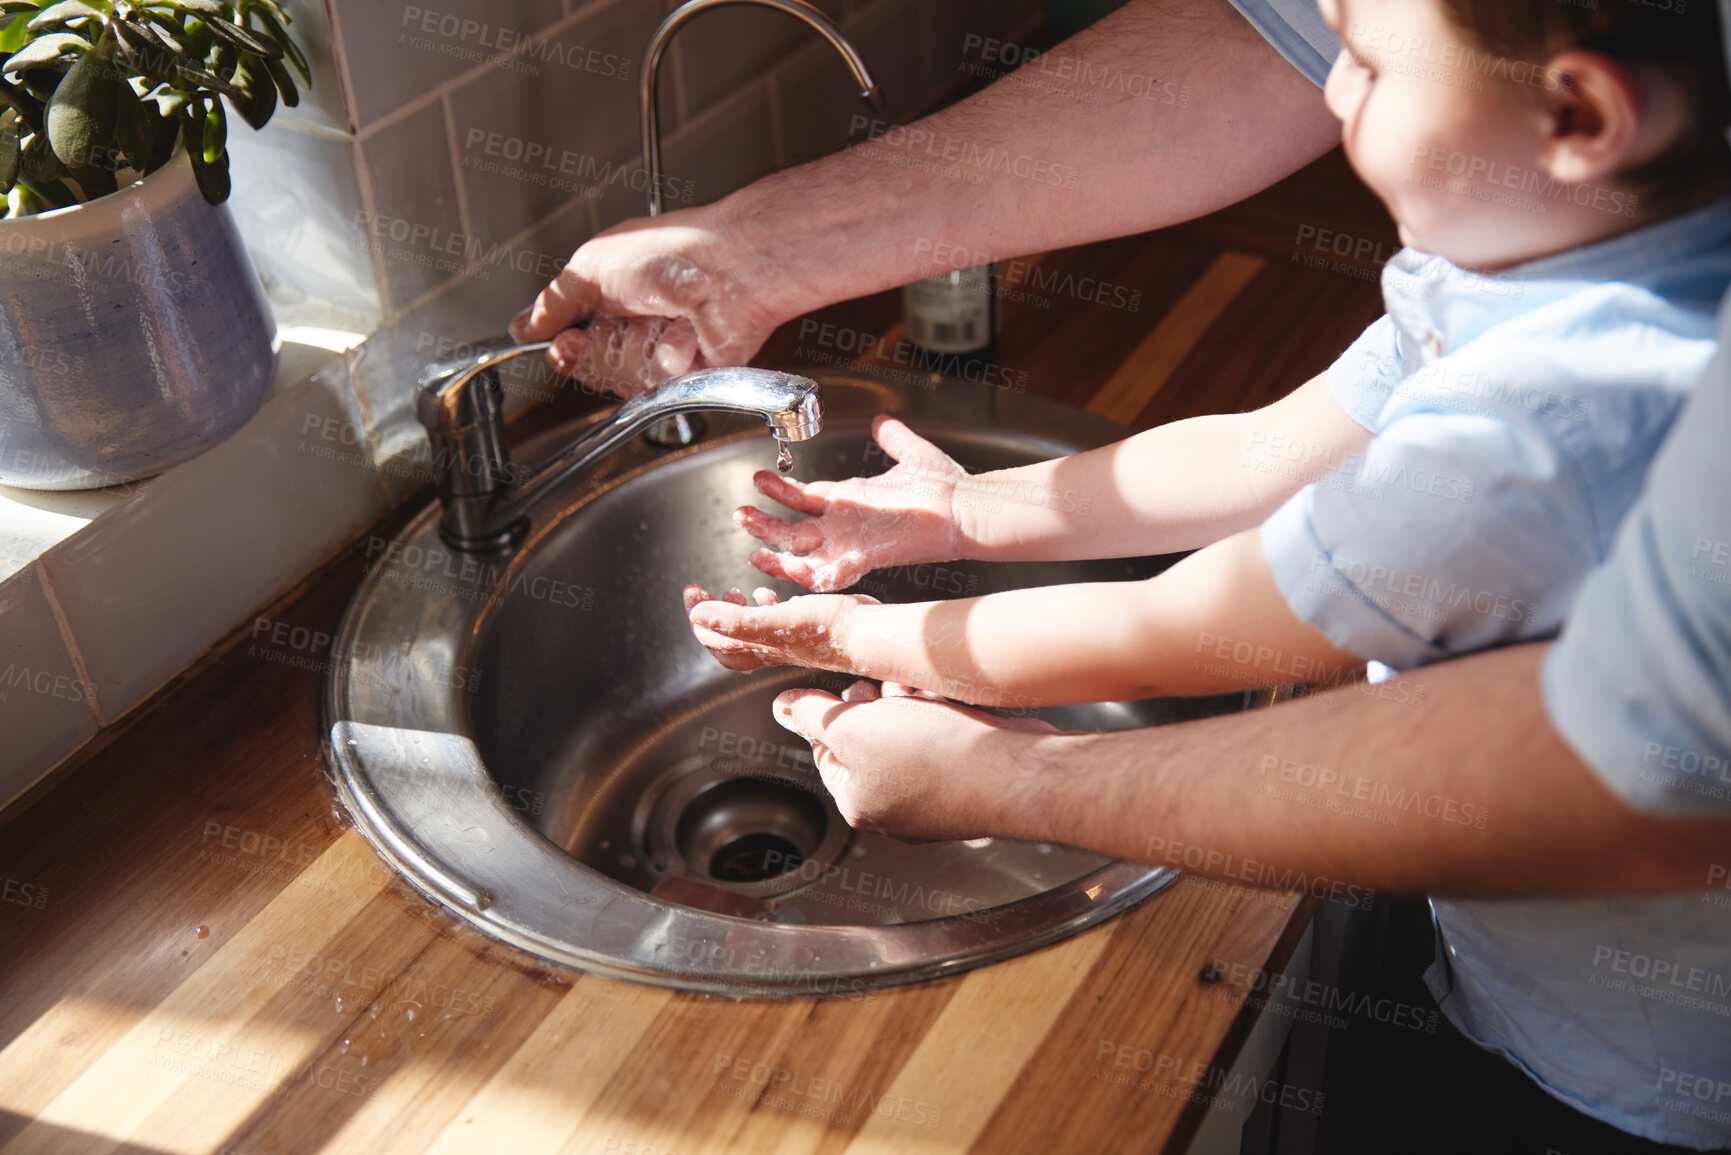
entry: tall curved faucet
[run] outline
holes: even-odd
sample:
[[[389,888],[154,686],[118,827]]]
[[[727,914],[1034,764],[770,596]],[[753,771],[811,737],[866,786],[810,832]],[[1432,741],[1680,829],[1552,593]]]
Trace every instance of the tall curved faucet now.
[[[460,550],[486,550],[507,547],[520,535],[530,505],[555,484],[610,452],[637,431],[662,446],[688,445],[700,434],[695,411],[714,408],[761,415],[782,444],[814,437],[821,428],[822,412],[816,383],[802,377],[750,368],[703,369],[665,382],[656,390],[626,403],[530,476],[509,461],[498,367],[507,360],[547,350],[549,341],[514,346],[506,337],[480,343],[474,355],[426,367],[417,396],[417,417],[427,429],[435,456],[443,514],[439,531],[446,543]],[[833,22],[807,0],[690,0],[668,15],[650,39],[640,80],[642,138],[649,216],[658,216],[662,210],[661,165],[657,95],[659,67],[669,40],[690,17],[724,4],[751,3],[780,10],[803,20],[840,52],[873,110],[883,111],[882,93],[860,56]]]
[[[861,90],[861,96],[877,111],[883,111],[884,103],[881,88],[872,78],[862,58],[829,17],[806,0],[690,0],[669,15],[653,35],[647,50],[640,79],[640,96],[643,166],[647,176],[648,216],[658,216],[662,210],[661,163],[659,118],[657,100],[658,76],[661,59],[670,40],[686,21],[704,11],[728,4],[749,3],[778,10],[801,19],[826,39],[843,57]]]

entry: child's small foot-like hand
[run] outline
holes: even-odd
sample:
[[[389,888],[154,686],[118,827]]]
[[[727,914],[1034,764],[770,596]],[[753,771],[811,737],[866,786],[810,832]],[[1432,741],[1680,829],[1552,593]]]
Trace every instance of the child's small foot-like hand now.
[[[728,669],[747,672],[769,666],[794,665],[827,669],[848,670],[843,627],[849,615],[860,606],[880,604],[876,599],[861,595],[827,595],[801,596],[784,603],[769,589],[754,590],[755,607],[749,606],[743,593],[735,588],[718,600],[699,585],[688,585],[683,592],[684,605],[697,639]]]
[[[764,470],[753,478],[763,495],[809,517],[793,523],[750,506],[740,507],[733,516],[740,526],[771,548],[755,550],[750,563],[766,573],[823,594],[845,589],[877,567],[952,560],[958,555],[952,496],[967,472],[938,448],[895,419],[880,414],[873,422],[875,444],[897,464],[883,475],[803,484]]]

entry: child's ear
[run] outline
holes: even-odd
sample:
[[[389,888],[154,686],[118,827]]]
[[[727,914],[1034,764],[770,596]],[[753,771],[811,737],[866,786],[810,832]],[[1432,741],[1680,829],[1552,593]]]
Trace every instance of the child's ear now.
[[[1549,120],[1547,138],[1542,152],[1550,176],[1569,185],[1606,180],[1630,165],[1644,133],[1641,80],[1629,66],[1601,53],[1575,50],[1558,54],[1547,63],[1544,75],[1544,101]]]

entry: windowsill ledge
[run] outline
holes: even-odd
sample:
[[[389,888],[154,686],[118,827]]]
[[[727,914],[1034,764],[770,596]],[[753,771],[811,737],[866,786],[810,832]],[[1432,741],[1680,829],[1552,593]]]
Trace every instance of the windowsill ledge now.
[[[315,415],[320,427],[363,428],[361,403],[348,366],[363,338],[347,316],[308,314],[281,325],[278,376],[260,412],[229,440],[146,481],[93,490],[39,491],[0,486],[0,734],[0,809],[102,729],[150,695],[277,591],[290,585],[386,509],[386,491],[369,469],[351,469],[345,478],[306,453],[283,452],[286,438]],[[291,502],[273,518],[270,507],[292,493],[306,493],[309,517],[295,519]]]
[[[468,339],[501,331],[515,300],[480,278],[458,282],[380,328],[367,316],[298,306],[277,309],[282,348],[277,381],[259,414],[227,440],[147,481],[106,490],[52,494],[0,488],[0,735],[0,809],[103,729],[121,718],[431,479],[426,436],[413,415],[420,366],[461,354]],[[507,414],[517,414],[559,388],[549,373],[526,365],[523,378],[508,387]]]
[[[77,534],[96,519],[126,502],[132,495],[153,482],[155,478],[97,489],[56,491],[34,490],[0,485],[0,584],[6,581],[61,542]],[[286,389],[309,378],[361,343],[365,335],[332,326],[348,320],[340,317],[316,317],[327,324],[284,324],[277,330],[280,347],[276,379],[265,401],[267,406]]]

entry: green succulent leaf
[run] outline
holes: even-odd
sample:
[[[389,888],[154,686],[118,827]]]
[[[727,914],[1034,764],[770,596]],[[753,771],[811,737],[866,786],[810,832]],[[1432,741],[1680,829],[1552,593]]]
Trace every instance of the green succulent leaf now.
[[[281,96],[282,104],[288,107],[296,107],[299,102],[299,93],[288,69],[279,61],[266,60],[263,63]]]
[[[111,194],[119,189],[114,169],[105,164],[97,164],[80,167],[70,174],[70,179],[75,182],[83,200],[87,201]]]
[[[117,128],[119,91],[124,86],[111,60],[101,52],[90,52],[81,57],[62,80],[48,105],[46,118],[49,141],[56,156],[69,167],[86,166],[111,145]]]
[[[188,64],[179,64],[176,70],[181,80],[196,87],[216,92],[234,99],[244,99],[244,94],[230,82],[217,74]]]
[[[262,9],[256,13],[267,31],[282,45],[287,62],[301,78],[302,82],[311,85],[310,65],[304,54],[286,30],[286,17],[279,19],[280,10]],[[285,93],[285,103],[294,103],[288,100]]]
[[[0,31],[0,53],[11,54],[22,48],[28,35],[28,18],[26,13],[33,13],[40,9],[41,5],[33,0],[20,7],[6,8],[4,12],[0,12]],[[17,4],[19,0],[0,0],[0,5]]]
[[[0,106],[8,107],[17,112],[32,129],[41,125],[44,105],[33,97],[25,88],[0,78]]]
[[[236,75],[237,82],[250,96],[235,107],[245,121],[255,130],[264,128],[276,109],[278,96],[272,77],[266,69],[264,62],[255,57],[243,57]]]
[[[255,129],[265,126],[279,107],[299,104],[302,84],[310,83],[310,62],[287,30],[291,17],[277,0],[0,0],[0,192],[11,215],[74,203],[113,191],[121,171],[153,172],[167,163],[176,147],[186,147],[204,198],[218,204],[230,194],[230,177],[226,143],[231,112]]]
[[[158,117],[179,117],[192,99],[192,94],[182,89],[176,88],[169,84],[164,84],[147,93],[144,100],[155,103]]]
[[[154,83],[174,80],[174,70],[179,58],[162,42],[138,34],[138,27],[117,21],[114,26],[115,41],[122,59],[134,74],[132,78],[146,90]]]
[[[60,0],[41,11],[27,22],[26,29],[31,32],[42,32],[54,27],[62,27],[74,22],[94,19],[99,23],[105,18],[103,13],[80,0]]]
[[[284,48],[277,40],[267,34],[249,29],[223,19],[209,18],[205,22],[212,33],[245,52],[267,59],[278,59],[284,55]]]
[[[49,66],[76,55],[81,56],[91,51],[91,44],[81,36],[70,33],[53,33],[34,39],[10,56],[0,70],[8,73],[12,73]]]
[[[0,115],[0,192],[10,192],[16,183],[19,174],[22,124],[15,110],[8,109]]]
[[[59,177],[48,179],[32,176],[27,169],[19,173],[18,185],[29,193],[34,200],[41,203],[31,211],[47,211],[58,208],[69,207],[78,203],[78,199],[61,181]]]
[[[24,142],[20,155],[21,181],[27,178],[43,185],[57,181],[65,175],[66,169],[49,147],[46,135],[41,133],[33,133]]]
[[[195,179],[205,200],[212,205],[222,204],[227,199],[231,191],[228,157],[224,153],[214,161],[207,160],[202,149],[189,142],[188,153],[194,172]]]
[[[178,50],[167,43],[144,21],[121,19],[112,24],[117,43],[128,60],[141,74],[155,80],[171,79]]]
[[[187,30],[183,22],[172,17],[144,8],[133,8],[133,15],[155,26],[158,35],[177,53],[187,52],[184,42],[187,36]]]
[[[226,156],[226,119],[221,101],[213,98],[203,116],[201,134],[203,160],[208,164],[215,164]]]
[[[147,169],[159,119],[156,108],[128,85],[119,95],[116,142],[132,167],[142,172]]]
[[[45,109],[47,104],[70,65],[64,64],[56,68],[43,68],[27,70],[20,77],[24,91],[39,105]]]
[[[216,0],[167,0],[167,6],[183,12],[190,13],[202,18],[212,17],[225,18],[227,14],[227,7]]]

